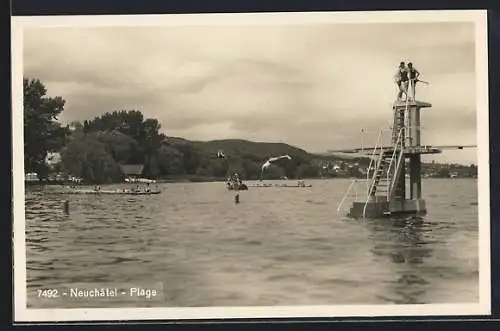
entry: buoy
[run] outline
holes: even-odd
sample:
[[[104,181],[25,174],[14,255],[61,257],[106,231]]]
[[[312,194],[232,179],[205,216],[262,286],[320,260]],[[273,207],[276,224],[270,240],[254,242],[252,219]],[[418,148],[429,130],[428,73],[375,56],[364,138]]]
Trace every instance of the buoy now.
[[[234,200],[237,205],[239,202],[239,194],[236,194]]]
[[[69,200],[65,200],[63,205],[64,213],[68,215],[69,213]]]

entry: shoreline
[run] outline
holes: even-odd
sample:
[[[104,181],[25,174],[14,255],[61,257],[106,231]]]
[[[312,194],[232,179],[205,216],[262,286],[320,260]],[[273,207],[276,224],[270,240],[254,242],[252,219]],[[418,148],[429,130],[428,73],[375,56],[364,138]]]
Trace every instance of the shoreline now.
[[[192,178],[185,177],[181,178],[164,178],[155,180],[155,182],[150,185],[154,185],[170,183],[223,183],[227,180],[223,178],[214,178],[200,177]],[[70,186],[75,184],[72,182],[64,181],[25,181],[25,187],[40,186]],[[348,179],[352,180],[356,179],[361,180],[366,180],[366,177],[360,178],[341,176],[335,177],[327,177],[319,178],[321,177],[294,179],[266,179],[267,182],[272,181],[282,182],[304,180],[325,180]],[[119,184],[130,185],[146,185],[143,183],[128,183],[121,181],[112,181],[114,182],[96,183],[92,183],[82,182],[76,186],[108,185],[115,185]],[[421,179],[477,179],[477,177],[427,177]],[[244,182],[250,182],[259,181],[259,179],[252,179],[248,180],[244,180]]]

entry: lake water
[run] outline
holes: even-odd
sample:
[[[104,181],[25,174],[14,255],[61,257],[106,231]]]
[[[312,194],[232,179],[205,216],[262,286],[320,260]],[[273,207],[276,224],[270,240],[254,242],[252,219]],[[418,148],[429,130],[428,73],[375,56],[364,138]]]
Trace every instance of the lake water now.
[[[421,219],[411,218],[372,220],[357,220],[337,215],[336,208],[352,180],[334,179],[330,180],[306,180],[311,188],[253,188],[240,192],[240,204],[234,204],[234,192],[228,191],[223,183],[175,183],[161,184],[162,194],[150,196],[103,195],[61,195],[50,193],[58,187],[48,187],[44,189],[28,188],[26,192],[26,219],[28,307],[41,308],[155,306],[216,306],[445,303],[478,302],[478,234],[477,179],[424,179],[422,186],[429,213]],[[157,289],[157,296],[150,300],[126,296],[86,299],[60,295],[66,288],[119,288],[119,292],[130,286]],[[47,293],[37,290],[57,287],[59,298],[47,298]],[[62,207],[64,198],[69,200],[70,214],[65,216]]]

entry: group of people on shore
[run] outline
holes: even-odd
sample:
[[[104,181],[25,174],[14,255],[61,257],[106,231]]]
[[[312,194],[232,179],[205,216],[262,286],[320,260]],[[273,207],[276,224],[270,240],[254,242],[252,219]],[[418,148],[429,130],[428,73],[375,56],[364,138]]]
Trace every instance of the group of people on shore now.
[[[405,95],[406,99],[415,100],[415,85],[419,80],[420,72],[414,67],[412,62],[406,63],[402,61],[399,66],[397,71],[394,77],[395,82],[398,86],[398,90],[397,100],[403,100],[403,94]]]

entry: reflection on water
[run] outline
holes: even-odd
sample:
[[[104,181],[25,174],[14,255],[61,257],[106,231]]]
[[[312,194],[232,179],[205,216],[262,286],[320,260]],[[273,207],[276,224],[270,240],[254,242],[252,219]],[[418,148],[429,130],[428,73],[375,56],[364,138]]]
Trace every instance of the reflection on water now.
[[[433,247],[437,243],[432,241],[431,233],[432,229],[421,217],[402,217],[383,220],[378,220],[369,224],[373,232],[373,236],[381,236],[385,237],[384,244],[380,237],[373,246],[372,253],[377,256],[385,256],[391,260],[397,267],[400,271],[395,279],[386,281],[386,282],[392,289],[391,293],[393,297],[382,296],[378,296],[382,299],[389,302],[399,303],[416,304],[426,303],[425,295],[431,283],[426,279],[426,275],[421,272],[421,268],[427,258],[432,256]]]
[[[240,204],[233,204],[233,193],[226,190],[223,183],[163,184],[163,194],[154,196],[65,196],[52,193],[58,188],[32,189],[26,193],[27,276],[29,307],[111,307],[134,306],[218,306],[360,304],[402,304],[456,302],[477,302],[478,294],[477,199],[476,180],[440,180],[430,179],[423,182],[424,192],[443,192],[427,200],[429,214],[422,218],[404,218],[355,220],[336,216],[336,206],[350,182],[343,180],[311,181],[313,188],[253,188],[240,194]],[[61,298],[48,300],[37,296],[37,290],[49,287],[125,287],[127,283],[145,287],[161,284],[162,296],[152,301],[128,301],[123,298],[90,300]],[[65,199],[70,199],[70,215],[63,214],[62,204]]]

